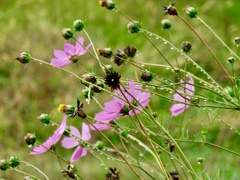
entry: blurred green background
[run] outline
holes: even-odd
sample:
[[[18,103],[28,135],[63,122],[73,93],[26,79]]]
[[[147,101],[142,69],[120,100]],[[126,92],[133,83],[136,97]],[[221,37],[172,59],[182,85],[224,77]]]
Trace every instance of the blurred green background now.
[[[75,79],[64,73],[34,62],[24,65],[14,60],[17,55],[24,51],[29,51],[32,56],[49,62],[53,55],[53,49],[62,49],[65,41],[60,33],[63,28],[72,27],[73,20],[80,19],[85,20],[85,29],[89,34],[96,48],[105,47],[110,47],[115,50],[131,44],[138,48],[137,61],[166,64],[149,43],[140,34],[134,35],[128,33],[126,26],[129,21],[118,12],[114,10],[110,11],[100,7],[98,1],[77,0],[73,1],[45,0],[0,0],[0,56],[1,60],[0,69],[0,159],[5,159],[12,155],[16,155],[22,160],[32,163],[38,167],[52,179],[61,178],[60,168],[52,154],[46,154],[38,156],[28,156],[29,150],[22,140],[27,132],[35,132],[39,139],[43,141],[52,133],[54,128],[44,126],[35,118],[42,113],[50,113],[59,124],[63,115],[57,112],[58,105],[62,103],[75,104],[76,98],[81,96],[81,92],[84,87]],[[226,83],[226,78],[211,56],[192,32],[177,17],[163,16],[162,5],[168,6],[170,1],[164,0],[160,1],[156,0],[144,0],[122,1],[116,0],[117,7],[130,16],[133,20],[137,20],[142,23],[142,27],[169,39],[169,33],[162,30],[161,20],[166,18],[171,20],[173,26],[170,32],[172,37],[171,41],[175,46],[180,47],[181,42],[186,40],[192,42],[193,48],[190,55],[220,83]],[[210,1],[202,0],[195,1],[189,0],[178,0],[176,4],[179,14],[185,18],[205,40],[214,51],[229,72],[230,67],[226,60],[231,55],[211,33],[196,19],[189,19],[182,9],[188,5],[199,8],[199,16],[212,27],[230,48],[240,55],[239,50],[233,43],[233,38],[240,36],[239,12],[240,6],[240,0],[214,0]],[[219,173],[225,174],[219,179],[236,179],[239,175],[239,167],[240,159],[230,154],[221,152],[217,149],[204,148],[205,158],[210,160],[206,162],[206,170],[212,175]],[[96,160],[91,155],[83,158],[76,163],[83,179],[103,179],[106,171],[100,162]],[[212,128],[209,137],[213,142],[239,152],[239,137],[228,131],[227,127],[218,125]],[[84,62],[79,61],[79,66],[83,66],[87,70],[100,72],[97,63],[88,53],[84,58]],[[175,53],[158,40],[154,40],[154,42],[171,63],[175,64]],[[12,171],[0,172],[0,178],[9,179],[22,179],[22,176]],[[160,109],[167,112],[170,106],[167,101],[157,100],[154,106],[155,110]],[[186,152],[192,157],[199,157],[199,146],[186,146]],[[126,79],[133,75],[131,67],[123,66],[118,69]],[[235,128],[239,129],[239,117],[225,114],[225,119],[229,120]],[[86,105],[85,110],[91,117],[101,109],[95,105]],[[130,179],[133,174],[126,170],[127,166],[122,166],[121,171],[124,179]],[[78,66],[71,66],[66,69],[82,74]],[[214,163],[221,165],[224,172],[218,172],[217,167],[211,168]],[[190,124],[201,131],[201,121]],[[182,56],[178,58],[181,68],[185,62]],[[161,75],[169,74],[165,70],[161,69]],[[222,153],[220,159],[212,155]],[[199,73],[192,68],[188,71]],[[117,166],[109,162],[108,166]],[[158,74],[160,70],[153,68]],[[79,36],[85,36],[81,32]]]

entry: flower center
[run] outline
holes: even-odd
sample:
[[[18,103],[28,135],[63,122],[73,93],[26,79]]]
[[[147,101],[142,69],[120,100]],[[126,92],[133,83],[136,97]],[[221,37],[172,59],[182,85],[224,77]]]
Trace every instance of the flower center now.
[[[70,59],[73,63],[74,63],[78,62],[79,58],[80,57],[76,55],[72,55]]]
[[[121,114],[123,114],[123,116],[125,115],[129,115],[128,114],[130,110],[128,106],[126,104],[120,111]]]

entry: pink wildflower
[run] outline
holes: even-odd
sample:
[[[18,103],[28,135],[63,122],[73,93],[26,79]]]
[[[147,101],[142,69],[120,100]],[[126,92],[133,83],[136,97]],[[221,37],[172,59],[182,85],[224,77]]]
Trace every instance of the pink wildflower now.
[[[74,135],[75,136],[68,137],[64,137],[62,141],[61,142],[63,147],[69,149],[77,146],[77,147],[74,152],[70,160],[70,162],[73,162],[77,160],[81,157],[86,155],[87,153],[87,149],[81,146],[80,141],[79,143],[79,139],[83,139],[82,140],[86,141],[90,140],[91,136],[89,126],[84,123],[82,123],[82,136],[80,133],[77,128],[73,127],[75,126],[70,126],[70,130],[72,135]],[[78,139],[76,138],[80,138]]]
[[[59,141],[61,137],[64,132],[66,127],[67,115],[64,115],[63,119],[62,120],[61,125],[55,130],[54,134],[47,139],[42,145],[32,148],[34,149],[29,153],[32,155],[36,155],[44,153],[48,150]]]
[[[127,100],[139,109],[138,111],[137,109],[131,110],[127,102],[123,101],[123,100],[116,97],[114,97],[111,101],[104,103],[105,106],[103,111],[95,115],[94,119],[98,120],[98,122],[94,125],[97,129],[102,130],[104,130],[110,128],[110,126],[105,124],[122,117],[120,116],[128,115],[132,116],[141,112],[139,110],[142,110],[142,107],[146,107],[149,102],[150,94],[151,93],[146,92],[142,92],[142,86],[140,85],[136,85],[135,86],[134,81],[130,80],[129,82],[129,86],[130,87],[126,88],[128,92],[125,91],[123,87],[121,87],[121,89],[124,94],[124,95],[119,91],[121,90],[115,90],[115,94],[122,97],[124,99],[126,98]],[[95,130],[95,128],[91,126],[91,130]],[[142,105],[140,107],[139,103],[140,104]]]
[[[84,55],[87,51],[87,49],[91,46],[91,42],[84,50],[83,43],[84,45],[84,41],[83,37],[79,37],[77,42],[76,42],[75,46],[69,43],[65,43],[64,46],[64,51],[60,50],[54,50],[54,54],[56,58],[51,59],[51,65],[58,67],[66,66],[67,65],[71,63],[75,63],[79,60],[80,56]]]
[[[170,109],[172,116],[177,116],[183,112],[189,107],[188,103],[189,104],[191,103],[191,99],[193,95],[195,90],[193,78],[190,76],[189,75],[189,80],[185,85],[185,87],[181,87],[180,90],[177,90],[178,93],[176,93],[173,95],[173,99],[176,101],[178,101],[181,103],[174,104]],[[183,79],[182,81],[181,79],[180,84],[184,83]]]

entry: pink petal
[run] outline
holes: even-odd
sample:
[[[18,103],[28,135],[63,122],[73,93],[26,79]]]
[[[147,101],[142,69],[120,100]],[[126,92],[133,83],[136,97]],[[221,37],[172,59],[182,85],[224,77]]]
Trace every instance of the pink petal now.
[[[122,116],[122,114],[114,112],[108,112],[102,111],[104,112],[101,112],[95,115],[94,119],[98,120],[99,121],[108,122],[114,120],[115,120]]]
[[[76,161],[81,157],[86,155],[87,154],[87,150],[84,148],[80,146],[78,146],[74,152],[71,158],[70,162],[72,162]]]
[[[185,111],[183,110],[185,110],[190,106],[183,104],[176,104],[172,105],[172,107],[170,109],[171,113],[172,111],[172,116],[177,116],[183,112]]]
[[[64,59],[68,57],[69,57],[64,51],[60,50],[54,50],[54,54],[57,59]]]
[[[106,130],[110,128],[111,126],[107,124],[96,122],[98,123],[96,123],[92,125],[94,126],[90,125],[91,130],[95,130],[96,132],[96,129],[94,128],[96,128],[101,131],[104,130]]]
[[[76,127],[72,126],[68,127],[70,128],[71,135],[72,134],[77,137],[80,138],[82,137],[79,131]]]
[[[72,44],[68,43],[65,43],[64,46],[64,51],[67,55],[72,56],[70,55],[74,55],[75,48]]]
[[[62,141],[61,140],[62,147],[67,148],[67,149],[75,147],[79,145],[79,143],[77,139],[73,137],[64,137]]]
[[[186,94],[193,95],[195,91],[194,81],[193,80],[192,76],[189,75],[189,79],[188,83],[190,84],[186,84]]]
[[[68,59],[64,60],[60,60],[60,59],[53,58],[52,60],[51,58],[51,63],[50,64],[56,67],[62,67],[67,65],[71,63],[72,63],[72,61]]]
[[[79,37],[75,45],[75,52],[74,53],[79,55],[84,49],[83,48],[84,41],[83,37]]]
[[[87,141],[88,140],[92,139],[91,138],[90,130],[88,125],[84,123],[82,123],[82,139]]]

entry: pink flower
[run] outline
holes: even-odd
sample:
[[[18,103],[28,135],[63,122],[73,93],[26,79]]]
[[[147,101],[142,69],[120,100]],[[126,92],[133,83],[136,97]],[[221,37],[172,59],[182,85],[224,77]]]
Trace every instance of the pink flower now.
[[[98,122],[94,125],[97,129],[101,130],[105,130],[111,127],[107,124],[114,120],[115,120],[121,117],[121,116],[128,115],[132,116],[141,112],[138,110],[142,110],[142,107],[146,107],[149,102],[150,94],[151,93],[146,92],[142,92],[142,86],[140,85],[136,85],[135,86],[134,81],[130,80],[129,82],[129,86],[130,87],[126,88],[128,92],[125,91],[123,87],[121,87],[121,91],[125,94],[123,95],[120,90],[115,90],[115,94],[122,97],[124,99],[126,98],[128,101],[138,108],[138,109],[131,110],[129,106],[126,102],[121,99],[114,97],[111,101],[104,103],[104,110],[101,112],[95,115],[94,119],[98,120]],[[90,129],[95,130],[95,129],[92,125]],[[141,106],[139,104],[140,102]]]
[[[172,105],[172,107],[170,109],[172,116],[177,116],[186,110],[189,106],[188,104],[192,103],[190,102],[195,90],[193,78],[189,75],[189,80],[185,85],[185,87],[181,87],[179,91],[178,89],[177,92],[179,92],[174,94],[173,99],[176,101],[182,102],[184,103],[179,103]],[[181,79],[180,84],[182,84],[185,82],[182,80]]]
[[[80,56],[84,55],[87,51],[87,49],[91,46],[91,42],[86,48],[86,49],[83,47],[84,41],[83,37],[79,37],[77,42],[76,42],[75,46],[69,43],[65,43],[64,46],[64,51],[60,50],[54,50],[54,54],[56,58],[51,59],[51,65],[58,67],[66,66],[67,65],[71,63],[75,63],[79,60]]]
[[[64,116],[62,120],[61,125],[55,130],[54,134],[47,139],[42,145],[35,147],[33,149],[30,153],[30,155],[36,155],[44,153],[47,151],[60,140],[61,137],[64,132],[66,127],[67,115],[64,115]]]
[[[69,149],[77,146],[77,147],[74,152],[70,160],[70,162],[73,162],[77,160],[81,157],[86,155],[87,153],[87,149],[81,146],[80,141],[79,143],[79,139],[83,139],[82,140],[86,141],[90,140],[91,136],[89,126],[84,123],[82,123],[82,136],[80,133],[77,128],[73,127],[75,126],[70,126],[70,130],[72,135],[74,135],[75,136],[68,137],[64,137],[62,141],[61,142],[63,147]],[[78,139],[76,138],[80,138]]]

